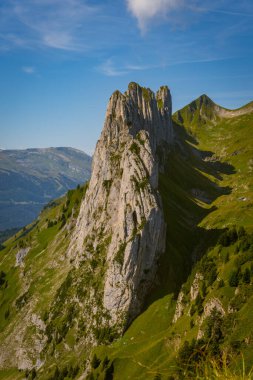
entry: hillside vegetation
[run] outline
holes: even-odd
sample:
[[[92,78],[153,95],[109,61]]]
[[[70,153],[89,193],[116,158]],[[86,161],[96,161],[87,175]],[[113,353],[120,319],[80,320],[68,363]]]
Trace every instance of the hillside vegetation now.
[[[252,205],[253,183],[252,169],[253,145],[253,109],[248,105],[235,116],[227,110],[223,118],[222,108],[216,105],[207,97],[203,96],[173,115],[177,144],[168,157],[167,169],[160,179],[160,190],[162,194],[167,222],[167,250],[160,264],[159,282],[151,296],[154,301],[133,323],[121,339],[109,346],[103,346],[96,349],[93,354],[97,359],[89,378],[100,379],[107,378],[104,362],[109,361],[113,370],[113,379],[130,379],[225,378],[244,378],[253,366],[253,327],[252,322],[253,298],[253,211]]]
[[[87,186],[80,187],[46,206],[36,221],[20,231],[5,243],[0,253],[0,358],[2,365],[0,379],[24,379],[58,380],[63,379],[135,380],[212,379],[250,379],[253,362],[253,202],[252,198],[253,190],[253,115],[251,104],[237,111],[225,110],[213,103],[207,96],[203,96],[173,115],[175,143],[167,156],[164,170],[159,179],[159,187],[167,226],[166,249],[159,262],[157,275],[142,312],[126,330],[121,338],[110,328],[101,328],[101,323],[108,317],[99,310],[102,294],[106,252],[109,241],[102,241],[97,247],[90,247],[90,259],[82,262],[80,266],[75,266],[75,257],[68,256],[68,245]],[[87,330],[97,346],[91,353],[91,342],[86,339]],[[96,325],[90,326],[90,315],[96,316]],[[92,308],[87,299],[95,299]]]

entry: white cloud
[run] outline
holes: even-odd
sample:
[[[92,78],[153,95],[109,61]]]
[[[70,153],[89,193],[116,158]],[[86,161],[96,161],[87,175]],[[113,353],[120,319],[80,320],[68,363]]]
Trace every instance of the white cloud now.
[[[166,17],[168,13],[179,8],[184,4],[184,0],[126,0],[127,2],[128,8],[133,15],[137,18],[139,26],[142,32],[145,32],[147,28],[147,23],[152,19],[158,16]]]
[[[22,71],[27,74],[34,74],[35,72],[35,68],[31,66],[24,66],[23,68],[22,66]]]
[[[98,67],[98,70],[103,74],[107,76],[120,76],[125,75],[130,71],[123,69],[118,69],[116,68],[114,63],[113,63],[112,59],[107,59],[103,64]]]

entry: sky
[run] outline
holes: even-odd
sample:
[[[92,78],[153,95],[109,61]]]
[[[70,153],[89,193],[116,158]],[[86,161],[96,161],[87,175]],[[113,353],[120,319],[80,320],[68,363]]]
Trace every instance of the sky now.
[[[0,0],[0,149],[22,149],[34,147],[71,146],[92,154],[102,129],[108,100],[115,90],[126,91],[129,82],[136,82],[155,91],[162,85],[168,85],[172,94],[174,112],[204,93],[226,108],[237,108],[253,100],[253,0],[78,0]]]

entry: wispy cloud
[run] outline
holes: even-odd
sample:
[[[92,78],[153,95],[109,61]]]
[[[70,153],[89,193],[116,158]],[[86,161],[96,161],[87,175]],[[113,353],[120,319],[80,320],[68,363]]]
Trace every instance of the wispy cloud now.
[[[85,48],[80,39],[80,30],[89,17],[98,11],[98,7],[94,6],[88,5],[86,1],[78,0],[22,0],[22,2],[17,0],[10,0],[2,8],[0,13],[5,21],[2,25],[2,29],[4,33],[1,33],[2,40],[4,35],[4,39],[8,42],[16,46],[25,46],[29,47],[40,46],[48,47],[57,49],[77,51]]]
[[[224,57],[226,56],[221,57],[209,56],[201,58],[203,57],[189,59],[175,60],[168,59],[165,63],[165,61],[159,64],[141,65],[143,64],[119,64],[121,63],[116,64],[112,58],[108,59],[96,68],[100,73],[106,76],[123,76],[134,72],[168,68],[168,67],[181,65],[188,64],[195,64],[197,63],[202,64],[216,62],[230,60],[235,58],[231,56]]]
[[[30,75],[35,73],[36,71],[34,67],[32,66],[24,66],[21,68],[23,72]]]
[[[116,76],[120,76],[128,74],[129,70],[124,69],[120,69],[115,66],[115,64],[112,59],[107,59],[106,61],[99,66],[97,68],[99,72],[107,76],[112,76],[110,77]]]
[[[225,15],[238,17],[253,17],[253,13],[249,12],[244,12],[235,10],[227,9],[212,8],[195,6],[189,5],[189,9],[195,12],[211,13]]]
[[[130,0],[126,0],[129,11],[137,18],[139,27],[143,33],[147,30],[147,25],[150,20],[158,16],[166,16],[168,13],[180,8],[184,5],[184,0]]]
[[[128,64],[124,67],[128,70],[131,71],[144,71],[152,69],[158,68],[162,66],[165,66],[163,65],[148,65],[132,64]]]
[[[109,76],[122,76],[137,71],[144,71],[153,69],[163,66],[161,65],[151,65],[131,64],[126,64],[120,65],[122,64],[116,64],[112,58],[107,59],[107,60],[97,67],[97,70],[104,75]]]

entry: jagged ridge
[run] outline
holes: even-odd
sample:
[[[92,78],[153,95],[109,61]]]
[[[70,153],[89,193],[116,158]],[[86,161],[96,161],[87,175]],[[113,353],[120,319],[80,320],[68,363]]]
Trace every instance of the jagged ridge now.
[[[105,259],[107,269],[105,274],[102,301],[104,309],[109,313],[109,320],[105,322],[118,327],[127,323],[140,312],[144,297],[150,287],[155,276],[158,258],[165,248],[165,224],[161,200],[158,190],[158,173],[162,170],[165,151],[173,140],[171,116],[171,100],[170,93],[167,87],[161,87],[155,96],[151,90],[143,88],[135,83],[130,83],[127,92],[123,94],[117,91],[111,96],[107,110],[104,128],[97,144],[93,160],[93,170],[88,190],[82,205],[69,253],[76,260],[77,266],[85,257],[96,254],[88,250],[91,245],[96,253],[96,247],[101,239],[106,239],[108,245]]]

